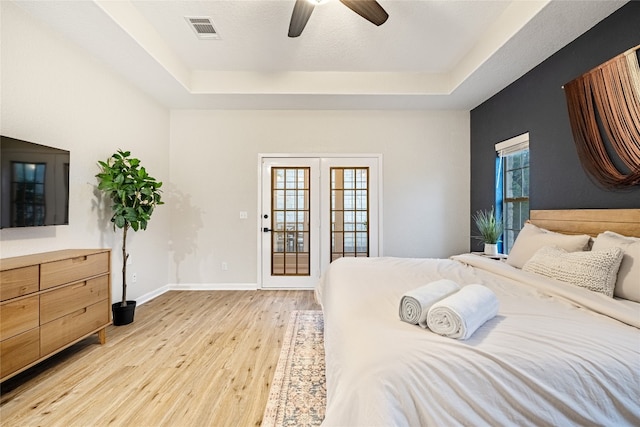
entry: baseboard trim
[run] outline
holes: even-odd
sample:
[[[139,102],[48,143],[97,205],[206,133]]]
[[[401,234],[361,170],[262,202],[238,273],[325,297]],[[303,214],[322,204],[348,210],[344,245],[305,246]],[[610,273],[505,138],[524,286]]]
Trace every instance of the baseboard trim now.
[[[203,290],[207,291],[216,290],[257,290],[258,288],[256,283],[206,283],[204,284],[173,284],[169,285],[170,290],[178,290],[182,291],[187,290],[192,290],[196,291]]]
[[[170,290],[171,290],[169,285],[166,285],[162,287],[141,296],[136,299],[136,305],[139,306],[154,299]]]

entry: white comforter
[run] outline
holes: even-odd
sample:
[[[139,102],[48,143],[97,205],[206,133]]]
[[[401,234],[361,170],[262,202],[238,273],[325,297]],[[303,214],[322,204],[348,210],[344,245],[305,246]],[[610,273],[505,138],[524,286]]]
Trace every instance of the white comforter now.
[[[316,290],[325,318],[327,405],[324,426],[531,426],[596,425],[611,426],[640,425],[640,330],[628,323],[640,325],[640,305],[592,296],[592,292],[540,279],[499,262],[469,255],[450,260],[383,258],[344,258],[333,262]],[[480,283],[492,289],[501,301],[498,316],[487,322],[465,341],[443,337],[398,319],[399,300],[405,292],[439,278],[447,278],[462,284]],[[613,319],[621,313],[622,321]]]

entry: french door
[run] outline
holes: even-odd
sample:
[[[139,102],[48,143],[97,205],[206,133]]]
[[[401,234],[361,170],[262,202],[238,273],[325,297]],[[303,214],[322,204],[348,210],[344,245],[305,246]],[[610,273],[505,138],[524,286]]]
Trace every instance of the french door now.
[[[321,274],[331,261],[344,256],[379,256],[379,206],[378,175],[380,156],[358,157],[270,157],[261,155],[261,193],[259,275],[260,286],[264,288],[314,288]]]

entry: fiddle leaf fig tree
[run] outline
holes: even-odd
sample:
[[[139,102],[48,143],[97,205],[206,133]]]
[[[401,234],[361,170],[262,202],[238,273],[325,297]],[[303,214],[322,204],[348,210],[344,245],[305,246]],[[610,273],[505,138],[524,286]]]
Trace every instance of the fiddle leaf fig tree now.
[[[126,251],[127,230],[131,227],[134,231],[145,230],[153,212],[156,206],[164,203],[161,199],[161,189],[162,183],[149,175],[145,168],[140,165],[140,159],[132,158],[129,151],[119,150],[105,161],[97,162],[102,171],[96,175],[98,182],[98,189],[103,191],[108,196],[112,203],[113,216],[111,218],[115,233],[116,227],[123,230],[122,247],[123,262],[122,273],[122,307],[127,306],[126,293],[127,289],[126,276],[126,268],[129,255]]]

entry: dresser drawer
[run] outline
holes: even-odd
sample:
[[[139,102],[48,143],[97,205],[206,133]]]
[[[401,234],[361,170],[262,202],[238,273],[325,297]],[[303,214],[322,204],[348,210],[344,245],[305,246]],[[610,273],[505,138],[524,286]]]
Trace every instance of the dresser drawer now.
[[[39,296],[35,295],[30,297],[22,298],[15,301],[10,301],[0,305],[0,340],[2,341],[16,335],[39,326]]]
[[[40,322],[44,324],[88,306],[109,298],[109,276],[105,275],[100,277],[77,283],[43,293],[40,298]]]
[[[64,284],[82,280],[86,278],[108,272],[109,268],[109,252],[94,254],[41,264],[40,273],[40,289],[42,290]]]
[[[109,313],[110,307],[107,299],[82,309],[78,310],[65,316],[45,324],[42,324],[40,328],[41,344],[41,350],[43,354],[48,354],[85,335],[105,326],[109,323]]]
[[[0,301],[4,301],[10,299],[38,291],[39,287],[39,266],[36,265],[31,266],[6,270],[0,272]]]
[[[0,379],[31,363],[39,359],[40,355],[39,337],[39,330],[36,328],[0,342]]]

